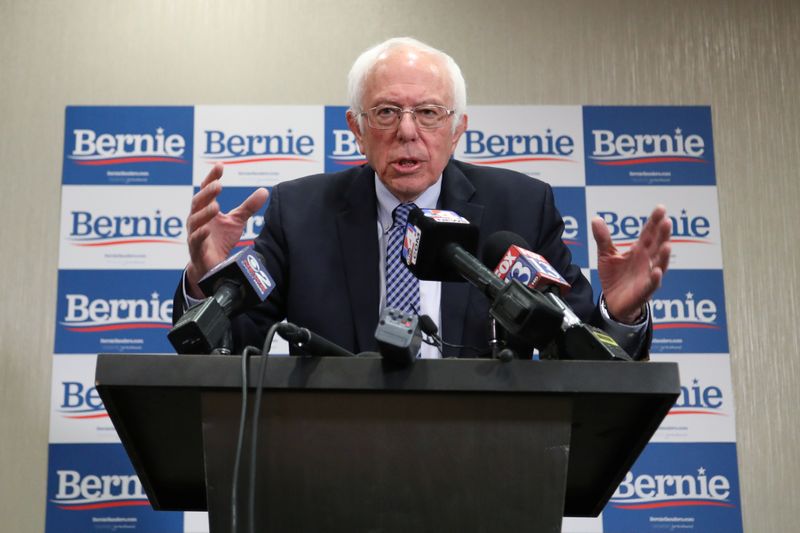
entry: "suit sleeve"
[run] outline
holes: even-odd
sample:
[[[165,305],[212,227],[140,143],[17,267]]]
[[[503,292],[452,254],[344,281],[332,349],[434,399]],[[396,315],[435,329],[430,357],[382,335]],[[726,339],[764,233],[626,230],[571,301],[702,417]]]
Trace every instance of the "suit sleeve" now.
[[[573,264],[571,252],[562,239],[564,224],[562,217],[555,205],[552,189],[548,184],[545,188],[545,195],[540,214],[539,229],[539,239],[534,245],[534,250],[544,256],[572,287],[565,300],[583,321],[588,322],[593,314],[595,307],[592,288],[577,265]]]

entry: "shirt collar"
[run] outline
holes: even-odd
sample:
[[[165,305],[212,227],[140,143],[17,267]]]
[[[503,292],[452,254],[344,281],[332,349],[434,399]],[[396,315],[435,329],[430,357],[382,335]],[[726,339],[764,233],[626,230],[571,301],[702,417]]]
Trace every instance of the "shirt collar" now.
[[[378,220],[385,234],[390,229],[393,223],[392,213],[399,204],[403,203],[394,196],[386,187],[375,172],[375,187],[378,204]],[[413,203],[418,207],[422,209],[435,209],[441,192],[442,176],[440,175],[436,182],[424,191]]]

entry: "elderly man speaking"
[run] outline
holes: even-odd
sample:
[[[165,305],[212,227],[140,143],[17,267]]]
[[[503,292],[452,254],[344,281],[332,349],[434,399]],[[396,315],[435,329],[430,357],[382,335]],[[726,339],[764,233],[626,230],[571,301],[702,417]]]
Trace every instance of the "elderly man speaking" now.
[[[596,305],[590,287],[561,240],[563,225],[548,184],[513,171],[474,166],[452,159],[457,143],[467,127],[465,83],[459,67],[449,55],[411,38],[393,38],[369,49],[356,58],[349,74],[347,122],[368,162],[361,167],[284,182],[273,188],[262,233],[254,242],[277,286],[266,302],[233,319],[234,350],[261,344],[270,325],[285,318],[356,353],[376,350],[374,334],[381,310],[388,306],[431,316],[445,340],[462,348],[423,348],[422,357],[458,356],[472,357],[489,353],[490,323],[487,298],[467,283],[417,281],[398,263],[405,218],[413,207],[453,210],[480,228],[479,248],[492,233],[506,229],[521,235],[536,253],[543,255],[573,287],[566,300],[580,318],[606,330],[636,359],[647,358],[651,331],[647,301],[660,284],[670,258],[670,222],[661,206],[655,208],[636,243],[623,254],[614,247],[607,227],[599,217],[592,221],[602,293]],[[213,167],[193,199],[188,223],[190,260],[176,294],[175,320],[193,299],[203,297],[196,282],[213,266],[226,258],[240,237],[247,219],[264,206],[269,192],[259,188],[238,207],[223,214],[216,200],[221,190],[222,164]]]

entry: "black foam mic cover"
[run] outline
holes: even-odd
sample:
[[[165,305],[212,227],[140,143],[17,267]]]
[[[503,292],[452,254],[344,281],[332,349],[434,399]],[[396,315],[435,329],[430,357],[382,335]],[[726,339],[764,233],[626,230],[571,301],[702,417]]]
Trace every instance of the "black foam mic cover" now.
[[[513,245],[530,250],[531,246],[523,237],[513,232],[504,230],[498,231],[489,236],[482,248],[480,258],[482,263],[491,270],[495,269],[505,255],[509,247]]]
[[[438,281],[464,281],[460,273],[453,265],[451,259],[453,247],[447,245],[456,245],[471,255],[476,253],[479,233],[479,228],[454,213],[446,211],[428,210],[424,213],[420,208],[416,208],[409,213],[404,246],[404,257],[409,269],[418,279]],[[456,222],[456,217],[462,221]]]

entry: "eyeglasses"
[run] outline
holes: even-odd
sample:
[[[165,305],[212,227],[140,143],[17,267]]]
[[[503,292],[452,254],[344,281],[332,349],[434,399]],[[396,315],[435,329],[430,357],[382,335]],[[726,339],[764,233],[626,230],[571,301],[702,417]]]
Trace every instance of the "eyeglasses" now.
[[[369,126],[376,129],[392,129],[398,126],[404,113],[410,113],[420,128],[427,129],[436,129],[443,126],[449,116],[453,115],[455,111],[439,105],[426,104],[408,108],[402,108],[390,105],[379,105],[359,114],[361,116],[366,116]]]

